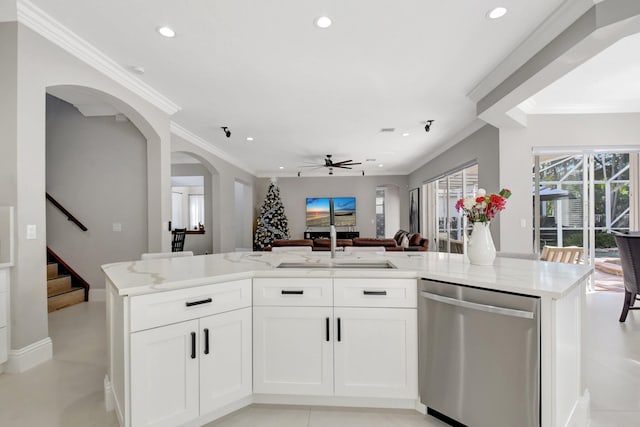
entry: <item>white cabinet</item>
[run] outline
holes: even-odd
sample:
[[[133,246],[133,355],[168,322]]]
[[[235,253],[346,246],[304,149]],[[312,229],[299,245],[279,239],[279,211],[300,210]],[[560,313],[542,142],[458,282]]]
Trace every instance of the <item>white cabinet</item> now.
[[[416,280],[410,279],[254,279],[254,316],[253,320],[254,358],[254,393],[415,399],[417,395],[417,339]],[[313,301],[321,301],[329,306],[311,306]],[[331,290],[335,301],[335,308],[327,295]],[[298,291],[295,295],[288,294],[292,290]],[[292,307],[293,301],[301,306]],[[257,295],[270,295],[266,299]]]
[[[5,363],[8,357],[8,346],[9,302],[8,294],[9,288],[9,269],[0,268],[0,364]]]
[[[205,414],[252,394],[252,344],[251,307],[222,314],[200,319],[200,413]]]
[[[115,408],[123,426],[174,426],[207,420],[213,415],[220,414],[252,394],[252,341],[251,278],[123,298],[118,298],[111,287],[107,301],[110,317],[108,332],[111,338],[111,356],[110,375],[112,379]]]
[[[131,426],[175,426],[197,418],[199,415],[208,413],[251,394],[251,308],[247,308],[134,333],[131,336]]]
[[[198,330],[198,320],[193,320],[134,333],[131,337],[131,426],[176,426],[197,417],[199,413],[199,372],[196,335]]]
[[[334,349],[335,359],[334,366],[335,395],[342,396],[402,398],[415,398],[417,394],[417,322],[416,309],[377,308],[348,308],[336,307],[333,314],[340,325],[340,336],[336,338]]]
[[[333,395],[333,352],[332,307],[292,307],[268,306],[266,307],[254,307],[253,345],[254,353],[254,393],[261,393],[320,395]]]

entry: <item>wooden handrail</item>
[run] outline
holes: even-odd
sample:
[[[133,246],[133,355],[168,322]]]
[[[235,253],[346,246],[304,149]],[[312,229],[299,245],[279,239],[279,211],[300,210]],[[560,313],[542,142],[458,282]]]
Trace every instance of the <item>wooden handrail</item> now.
[[[84,288],[84,300],[89,302],[89,294],[90,284],[83,278],[74,270],[57,254],[53,250],[47,246],[47,254],[57,263],[61,266],[63,270],[71,276],[72,284],[74,286],[78,286]]]
[[[88,230],[86,226],[85,226],[66,209],[55,199],[48,193],[46,193],[46,199],[48,200],[57,208],[63,213],[67,216],[67,219],[77,225],[82,231],[86,231]]]

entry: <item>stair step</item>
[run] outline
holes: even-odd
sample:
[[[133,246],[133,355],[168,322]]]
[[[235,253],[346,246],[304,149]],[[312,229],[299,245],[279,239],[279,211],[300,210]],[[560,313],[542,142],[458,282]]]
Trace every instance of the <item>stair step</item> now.
[[[57,295],[63,293],[68,292],[72,287],[71,277],[68,275],[61,275],[47,280],[47,291],[48,297]]]
[[[49,262],[51,263],[47,263],[47,279],[49,279],[54,278],[58,276],[58,264],[53,262]]]
[[[76,287],[69,290],[63,293],[48,297],[48,312],[55,311],[72,305],[84,302],[84,288],[80,287]]]

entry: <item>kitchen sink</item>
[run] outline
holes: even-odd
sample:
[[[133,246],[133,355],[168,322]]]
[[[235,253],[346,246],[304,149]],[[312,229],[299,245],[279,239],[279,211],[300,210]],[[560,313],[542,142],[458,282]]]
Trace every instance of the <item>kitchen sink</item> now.
[[[352,261],[354,260],[347,261],[333,260],[335,261],[317,263],[305,262],[281,262],[276,268],[307,269],[396,269],[395,265],[388,261]]]

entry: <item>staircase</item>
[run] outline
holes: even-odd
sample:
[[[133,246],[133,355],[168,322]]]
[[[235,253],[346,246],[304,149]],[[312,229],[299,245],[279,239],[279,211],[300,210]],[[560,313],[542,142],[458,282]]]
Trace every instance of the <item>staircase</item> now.
[[[71,275],[59,274],[58,269],[58,264],[50,261],[47,265],[47,283],[48,305],[48,312],[55,311],[65,307],[84,302],[85,298],[85,291],[83,287],[76,287],[72,286]]]

